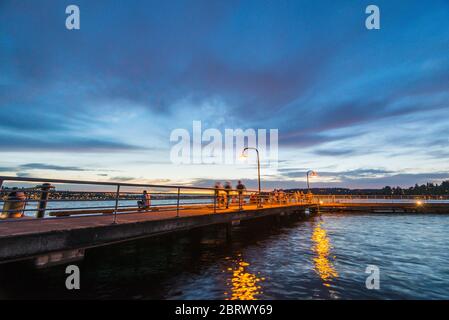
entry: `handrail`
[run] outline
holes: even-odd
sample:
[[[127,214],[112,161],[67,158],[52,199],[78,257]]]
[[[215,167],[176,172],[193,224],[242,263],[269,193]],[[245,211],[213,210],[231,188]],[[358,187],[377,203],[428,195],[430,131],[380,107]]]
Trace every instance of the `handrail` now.
[[[304,194],[297,191],[287,191],[273,192],[253,190],[243,190],[208,187],[127,183],[128,182],[111,182],[76,180],[0,176],[0,187],[6,182],[44,183],[43,185],[32,188],[23,188],[15,191],[23,194],[19,196],[12,196],[13,189],[0,189],[0,201],[3,205],[0,218],[8,217],[6,221],[21,219],[9,219],[26,214],[29,218],[31,212],[36,211],[36,219],[47,218],[51,215],[57,218],[68,215],[107,214],[113,213],[113,223],[117,222],[118,213],[145,212],[155,209],[162,211],[166,208],[173,208],[178,218],[180,214],[180,210],[191,209],[195,206],[199,208],[212,208],[214,213],[223,208],[231,208],[242,211],[247,204],[262,204],[262,206],[281,206],[302,203],[300,204],[328,205],[334,203],[391,203],[398,201],[423,204],[438,201],[449,201],[449,196],[445,195],[329,195]],[[70,185],[70,189],[75,185],[104,186],[116,187],[109,191],[93,190],[89,192],[89,188],[78,187],[82,190],[58,190],[64,184]],[[137,188],[148,188],[152,203],[148,206]],[[56,185],[58,189],[50,189],[50,183]],[[125,190],[124,186],[137,189],[132,191]],[[162,191],[150,189],[171,189]],[[205,192],[198,192],[194,190],[202,190]],[[89,201],[92,205],[88,206]]]
[[[58,179],[38,178],[15,177],[5,176],[0,176],[0,181],[6,181],[29,182],[42,182],[46,183],[69,184],[73,184],[96,185],[111,186],[115,186],[119,185],[125,187],[138,187],[161,188],[166,188],[175,189],[180,188],[184,189],[201,190],[216,190],[216,188],[212,187],[183,186],[181,185],[167,185],[145,184],[140,184],[121,182],[107,182],[99,181],[77,180]],[[257,192],[257,190],[248,190],[246,191]],[[237,189],[232,189],[232,191],[237,191]]]
[[[333,194],[326,195],[322,195],[314,194],[313,196],[317,198],[324,198],[347,199],[380,199],[378,200],[384,199],[401,200],[401,199],[405,200],[410,199],[426,199],[426,198],[430,199],[434,198],[435,199],[439,198],[440,199],[448,199],[449,201],[449,195],[331,195]]]
[[[7,218],[2,221],[21,220],[12,218],[25,216],[30,217],[30,212],[36,211],[36,219],[76,215],[102,214],[113,213],[113,223],[117,223],[117,215],[134,209],[135,212],[147,211],[155,209],[159,210],[168,207],[176,208],[176,217],[180,216],[180,210],[197,207],[202,208],[212,207],[215,214],[218,209],[233,208],[243,211],[243,205],[254,204],[278,205],[282,205],[310,201],[312,198],[299,198],[297,193],[282,192],[282,195],[275,195],[270,192],[259,192],[255,190],[247,189],[243,190],[212,187],[205,187],[173,185],[165,185],[119,182],[112,182],[77,180],[20,177],[0,176],[0,185],[9,182],[24,182],[23,188],[11,189],[0,189],[0,203],[3,203],[3,208],[0,212],[2,218]],[[148,205],[142,196],[142,192],[135,191],[142,188],[148,189],[151,196],[152,205]],[[115,187],[110,190],[90,190],[95,186],[104,186]],[[35,183],[40,185],[34,187],[30,187],[26,184]],[[75,187],[76,185],[87,185],[92,188]],[[125,187],[134,188],[137,190],[124,190]],[[92,202],[93,206],[86,206],[88,202]],[[64,184],[70,186],[64,188]],[[196,192],[200,189],[204,192]],[[57,203],[68,203],[63,205]]]

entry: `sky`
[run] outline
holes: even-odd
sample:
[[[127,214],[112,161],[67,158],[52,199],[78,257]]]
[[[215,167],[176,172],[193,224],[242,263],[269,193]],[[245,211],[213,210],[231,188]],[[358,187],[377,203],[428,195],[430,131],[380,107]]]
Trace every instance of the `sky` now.
[[[269,1],[265,0],[151,1],[78,0],[64,1],[0,0],[0,176],[9,176],[209,186],[215,181],[243,179],[249,187],[256,187],[257,175],[253,154],[247,162],[232,164],[174,164],[170,159],[170,133],[177,128],[192,130],[192,121],[201,121],[203,128],[279,129],[279,159],[277,168],[266,166],[263,160],[261,171],[263,189],[305,187],[305,173],[312,169],[319,173],[311,182],[313,186],[327,187],[374,188],[386,186],[406,186],[449,179],[449,4],[447,0],[421,1]],[[80,30],[67,30],[65,7],[75,3],[80,9]],[[367,30],[365,7],[375,3],[380,9],[380,30]]]

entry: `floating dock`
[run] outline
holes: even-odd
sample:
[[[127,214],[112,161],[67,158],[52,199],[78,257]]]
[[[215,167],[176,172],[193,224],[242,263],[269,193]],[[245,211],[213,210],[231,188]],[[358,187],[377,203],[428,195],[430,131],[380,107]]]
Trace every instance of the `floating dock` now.
[[[399,203],[324,203],[320,205],[320,212],[329,212],[334,213],[343,212],[350,213],[350,212],[381,213],[449,213],[449,203],[403,203],[397,202]]]

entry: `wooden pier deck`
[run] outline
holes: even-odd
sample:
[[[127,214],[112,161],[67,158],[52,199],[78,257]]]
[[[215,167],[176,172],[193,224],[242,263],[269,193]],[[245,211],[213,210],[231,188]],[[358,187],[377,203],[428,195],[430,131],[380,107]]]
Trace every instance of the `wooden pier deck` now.
[[[176,210],[156,211],[146,211],[135,213],[125,213],[117,215],[116,223],[113,223],[113,215],[109,214],[105,215],[71,217],[63,218],[27,219],[0,222],[0,263],[15,260],[27,259],[51,252],[64,251],[82,248],[89,248],[158,235],[213,225],[225,224],[230,225],[236,221],[260,218],[275,215],[303,214],[306,208],[314,209],[317,205],[305,204],[293,204],[289,205],[274,205],[258,208],[254,205],[246,205],[244,210],[238,210],[238,206],[227,209],[218,209],[215,214],[212,207],[192,208],[186,207],[179,211],[178,218]]]

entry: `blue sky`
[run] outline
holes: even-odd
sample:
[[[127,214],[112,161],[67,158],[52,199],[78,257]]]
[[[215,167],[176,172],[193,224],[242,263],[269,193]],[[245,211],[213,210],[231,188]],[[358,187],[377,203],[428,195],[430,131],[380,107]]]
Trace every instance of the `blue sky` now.
[[[212,181],[243,178],[251,186],[255,186],[255,169],[253,164],[223,165],[174,165],[169,161],[170,133],[175,128],[191,128],[193,120],[200,120],[206,128],[274,128],[279,130],[279,170],[263,169],[264,187],[304,187],[305,171],[315,169],[320,173],[314,182],[317,186],[376,187],[387,185],[406,186],[449,178],[449,1],[443,1],[209,1],[17,1],[1,0],[0,5],[0,175],[118,181],[209,185]],[[81,12],[81,30],[70,31],[65,28],[65,7],[70,4],[79,5]],[[365,29],[365,7],[370,4],[379,5],[381,13],[381,30]]]

